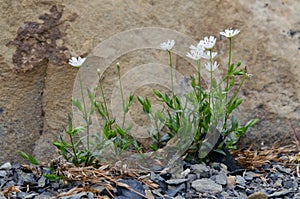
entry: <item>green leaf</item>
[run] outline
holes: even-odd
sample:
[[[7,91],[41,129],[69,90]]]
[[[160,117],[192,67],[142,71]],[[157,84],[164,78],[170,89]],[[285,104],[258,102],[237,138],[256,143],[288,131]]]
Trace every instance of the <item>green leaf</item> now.
[[[257,118],[255,119],[253,119],[248,122],[246,122],[248,123],[244,126],[248,128],[253,126],[260,120]]]
[[[137,97],[139,102],[140,102],[143,107],[143,111],[148,114],[152,113],[151,112],[151,105],[149,100],[146,96],[145,100],[143,97],[139,96]]]
[[[239,70],[237,71],[236,71],[232,74],[236,76],[239,75],[244,75],[244,71],[243,70]]]
[[[25,152],[21,151],[19,151],[19,153],[21,156],[32,164],[37,165],[39,165],[39,161],[31,155],[27,155]]]
[[[154,151],[157,151],[158,149],[158,145],[151,145],[150,143],[149,147]]]
[[[242,103],[243,99],[235,98],[233,98],[233,100],[232,98],[228,104],[227,109],[228,114],[233,113],[231,112],[235,109]]]
[[[219,149],[215,149],[212,151],[214,151],[225,156],[226,156],[226,154],[223,150]]]
[[[153,89],[153,93],[160,99],[163,99],[163,96],[160,91],[159,91],[155,89]]]
[[[231,73],[232,73],[234,68],[234,64],[231,64],[228,69],[228,74],[231,75]]]
[[[72,103],[76,108],[77,106],[78,110],[81,110],[79,111],[83,112],[83,109],[80,101],[76,99],[72,99]]]
[[[63,177],[55,174],[45,174],[41,175],[43,176],[49,180],[52,181],[57,181],[63,179]]]
[[[235,80],[235,78],[233,76],[230,80],[230,85],[229,83],[230,87],[230,88],[234,86]]]
[[[162,112],[158,111],[155,113],[155,117],[156,121],[157,119],[161,122],[164,123],[166,121],[166,117],[165,116]]]
[[[126,131],[125,131],[117,125],[116,128],[117,131],[120,135],[125,136],[126,136]]]
[[[141,105],[144,106],[145,102],[143,97],[139,96],[137,96],[137,98]]]
[[[192,88],[194,88],[195,90],[196,86],[196,82],[194,77],[192,75],[191,78],[191,84]]]

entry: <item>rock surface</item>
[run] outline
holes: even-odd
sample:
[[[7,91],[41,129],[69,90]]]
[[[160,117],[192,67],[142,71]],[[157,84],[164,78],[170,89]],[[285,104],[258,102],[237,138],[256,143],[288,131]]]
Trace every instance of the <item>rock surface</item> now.
[[[292,137],[290,122],[300,122],[300,114],[299,51],[300,45],[299,38],[300,34],[299,15],[300,5],[295,1],[228,1],[159,1],[152,0],[144,1],[126,1],[116,0],[112,1],[82,0],[73,1],[69,0],[63,1],[54,0],[44,1],[16,1],[4,0],[0,5],[1,18],[0,23],[1,28],[0,53],[0,91],[1,95],[0,102],[0,162],[17,162],[21,160],[16,150],[21,150],[34,155],[40,160],[47,160],[56,155],[51,143],[56,138],[66,124],[67,114],[71,112],[70,99],[77,70],[67,65],[67,59],[73,56],[86,56],[101,42],[117,33],[135,28],[148,27],[160,27],[167,28],[181,32],[196,40],[212,34],[217,36],[220,31],[229,27],[241,29],[241,34],[235,37],[233,62],[241,60],[253,77],[246,85],[242,91],[244,102],[239,109],[237,115],[241,123],[253,118],[259,118],[260,122],[241,140],[240,145],[246,146],[252,143],[257,147],[263,145],[271,145],[277,141],[290,141]],[[151,54],[142,61],[146,63],[157,57],[162,58],[162,63],[168,63],[166,57],[151,51],[130,53],[122,58],[125,68],[124,73],[130,69],[129,65],[135,62],[140,55]],[[217,49],[220,53],[218,59],[223,67],[226,65],[227,40],[223,39],[217,43]],[[116,76],[114,68],[105,72],[106,79],[105,83],[107,92],[111,92],[110,86],[115,84]],[[181,64],[185,62],[178,58],[176,67],[179,71],[185,70]],[[11,68],[28,71],[16,73]]]

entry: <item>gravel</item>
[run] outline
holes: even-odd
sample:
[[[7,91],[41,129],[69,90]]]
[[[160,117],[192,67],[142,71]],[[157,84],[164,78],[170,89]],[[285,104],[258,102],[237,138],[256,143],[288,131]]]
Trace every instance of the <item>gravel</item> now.
[[[235,198],[240,199],[292,198],[300,199],[300,185],[299,178],[293,173],[293,169],[285,167],[277,163],[272,163],[263,170],[257,170],[251,171],[242,169],[232,172],[228,171],[223,163],[214,163],[209,165],[203,164],[199,164],[191,165],[182,163],[182,169],[168,172],[152,171],[140,178],[135,178],[128,176],[118,180],[118,182],[123,184],[110,183],[112,190],[111,195],[104,187],[96,183],[76,182],[67,182],[63,180],[51,181],[41,175],[50,173],[49,168],[43,167],[31,167],[18,164],[12,165],[8,162],[0,166],[0,199],[8,198],[17,199],[30,198],[45,199],[59,198],[62,199],[81,199],[86,198],[90,199],[99,198],[110,198],[123,199],[127,198],[136,199],[144,199],[143,195],[151,199],[173,198],[178,199],[206,198],[219,199]],[[150,188],[146,183],[142,183],[142,178],[150,180],[158,186],[155,188]],[[57,196],[65,192],[64,196]],[[77,191],[73,190],[78,187]],[[128,190],[127,184],[130,188]]]

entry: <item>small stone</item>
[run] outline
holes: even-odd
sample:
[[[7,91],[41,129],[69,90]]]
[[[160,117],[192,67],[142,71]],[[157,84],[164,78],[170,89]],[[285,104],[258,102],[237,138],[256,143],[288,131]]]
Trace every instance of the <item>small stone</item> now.
[[[294,184],[292,180],[287,180],[283,182],[283,187],[287,189],[292,188],[294,187]],[[295,186],[296,188],[297,186],[298,185]]]
[[[20,172],[19,175],[18,181],[18,185],[23,185],[24,183],[27,184],[32,184],[30,185],[36,184],[36,181],[33,174],[31,173],[26,173]]]
[[[44,187],[46,183],[47,179],[43,176],[38,180],[38,187]]]
[[[0,191],[0,199],[6,199],[6,198]]]
[[[2,170],[0,170],[0,178],[4,178],[7,174],[7,172]]]
[[[278,175],[275,173],[276,174],[272,173],[270,174],[268,174],[267,178],[269,178],[273,180],[274,182],[278,179]]]
[[[185,198],[181,196],[177,196],[173,199],[185,199]]]
[[[185,170],[181,173],[181,175],[184,179],[191,171],[189,168]]]
[[[53,196],[50,196],[42,194],[43,195],[39,195],[34,198],[35,199],[53,199]],[[0,197],[0,199],[1,199],[1,198]]]
[[[177,195],[178,191],[176,190],[177,189],[169,188],[166,193],[168,196],[173,197],[176,195]]]
[[[228,184],[235,185],[236,185],[236,177],[234,176],[228,176],[227,179]]]
[[[279,178],[279,179],[275,181],[274,186],[275,187],[282,187],[282,179]]]
[[[287,174],[291,174],[291,169],[289,168],[285,168],[279,165],[275,165],[274,168],[278,170],[280,172],[286,173]]]
[[[254,193],[248,196],[247,199],[268,199],[268,197],[265,193],[259,192],[254,192]]]
[[[255,191],[251,189],[246,188],[245,192],[246,192],[247,195],[251,195],[251,194],[255,193]]]
[[[208,167],[206,165],[202,164],[194,164],[196,165],[192,165],[191,168],[191,169],[194,173],[199,174],[199,178],[209,178],[210,176],[210,171]]]
[[[223,173],[221,173],[215,176],[215,182],[221,185],[226,185],[227,181],[227,178],[225,174]]]
[[[268,197],[278,197],[286,195],[294,191],[292,190],[283,190],[281,191],[275,192],[272,194],[268,195]]]
[[[188,179],[170,179],[172,180],[167,180],[166,183],[170,185],[177,185],[188,181]]]
[[[237,184],[242,186],[246,186],[246,181],[242,176],[238,175],[236,177],[236,182]]]
[[[141,193],[139,194],[145,195],[145,191],[142,185],[139,181],[132,179],[128,179],[130,180],[120,180],[119,182],[129,185],[131,189],[136,190],[134,191]],[[133,199],[143,199],[145,198],[138,194],[120,186],[117,186],[117,191],[120,196],[122,196]]]
[[[197,175],[195,174],[188,174],[187,178],[189,182],[192,182],[197,179]]]
[[[155,199],[155,198],[152,193],[151,190],[145,190],[145,195],[147,199]]]
[[[293,199],[300,199],[300,193],[296,193],[298,194],[295,194]],[[1,198],[0,197],[0,199],[1,199]]]
[[[245,175],[244,178],[246,181],[252,181],[253,180],[253,176],[247,175]]]
[[[216,183],[212,180],[211,179],[207,179],[203,178],[205,179],[199,179],[192,182],[192,187],[198,191],[200,192],[213,193],[218,193],[222,192],[222,186]]]
[[[4,163],[4,164],[0,166],[0,170],[9,170],[13,167],[12,166],[9,162],[8,162]]]
[[[32,193],[27,195],[23,198],[26,199],[30,199],[34,198],[39,194],[35,193]]]

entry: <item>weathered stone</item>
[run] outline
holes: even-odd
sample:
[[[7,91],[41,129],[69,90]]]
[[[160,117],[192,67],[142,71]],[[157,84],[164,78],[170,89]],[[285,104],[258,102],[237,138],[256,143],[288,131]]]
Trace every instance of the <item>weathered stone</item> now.
[[[191,168],[192,172],[196,174],[200,177],[202,178],[206,178],[210,177],[210,171],[209,167],[208,167],[204,164],[194,164],[196,165],[192,165]]]
[[[247,197],[247,199],[266,199],[269,197],[264,193],[260,192],[256,192],[252,194]]]
[[[0,170],[9,170],[13,167],[12,166],[10,162],[8,162],[4,163],[4,164],[0,166]]]
[[[221,185],[226,185],[227,181],[227,178],[225,174],[223,173],[221,173],[219,174],[213,177],[215,177],[215,182]]]
[[[211,179],[203,178],[204,179],[199,179],[192,182],[192,187],[195,189],[200,192],[213,193],[220,193],[222,190],[222,186],[216,183],[212,180]]]
[[[172,185],[177,185],[188,181],[187,177],[186,179],[171,179],[166,181],[167,184]]]
[[[238,175],[237,175],[235,179],[237,184],[243,186],[247,185],[246,184],[245,185],[246,181],[242,176]]]

